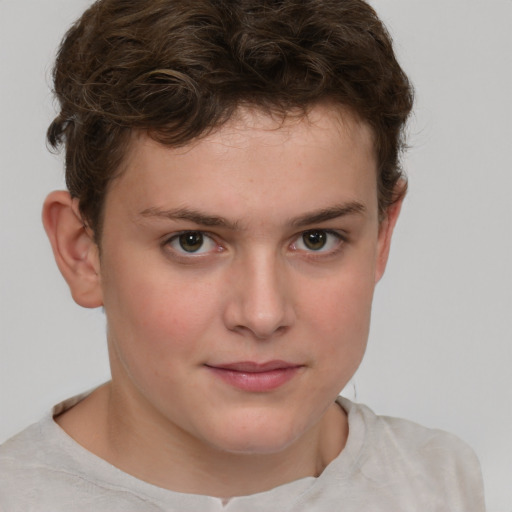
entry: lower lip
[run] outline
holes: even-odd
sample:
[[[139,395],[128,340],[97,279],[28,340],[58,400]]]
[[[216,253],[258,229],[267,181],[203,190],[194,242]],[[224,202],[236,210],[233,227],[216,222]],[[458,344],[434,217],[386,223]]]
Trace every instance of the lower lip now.
[[[301,367],[290,367],[261,372],[246,372],[212,367],[208,367],[216,376],[232,386],[244,391],[253,392],[266,392],[274,390],[282,386],[291,380],[297,373]]]

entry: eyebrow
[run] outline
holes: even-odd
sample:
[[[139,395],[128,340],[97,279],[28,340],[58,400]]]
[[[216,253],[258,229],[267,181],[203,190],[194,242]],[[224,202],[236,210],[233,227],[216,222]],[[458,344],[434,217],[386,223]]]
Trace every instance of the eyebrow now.
[[[212,215],[197,210],[184,207],[167,210],[162,210],[155,207],[151,207],[140,212],[140,216],[145,217],[161,218],[172,220],[187,220],[201,226],[214,227],[220,227],[235,231],[240,229],[240,223],[237,221],[234,222],[220,216]],[[287,223],[291,226],[298,228],[327,221],[349,215],[365,213],[366,209],[362,203],[353,201],[309,212],[296,218],[292,219]]]
[[[354,201],[347,203],[341,204],[307,213],[291,221],[291,225],[295,227],[302,227],[313,224],[321,223],[330,220],[349,215],[365,213],[366,209],[365,206],[361,203]]]
[[[221,216],[210,215],[196,210],[183,207],[169,210],[162,210],[158,208],[149,208],[142,211],[140,215],[144,217],[153,217],[174,220],[187,220],[199,225],[211,227],[221,227],[233,230],[239,230],[239,222],[232,222]]]

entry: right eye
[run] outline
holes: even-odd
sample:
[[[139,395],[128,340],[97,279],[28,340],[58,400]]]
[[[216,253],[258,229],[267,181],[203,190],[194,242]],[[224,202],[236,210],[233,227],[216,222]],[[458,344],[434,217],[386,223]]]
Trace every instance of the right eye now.
[[[203,254],[214,251],[219,246],[212,238],[201,231],[185,231],[171,237],[168,241],[166,245],[170,246],[173,250],[181,255],[190,255]]]

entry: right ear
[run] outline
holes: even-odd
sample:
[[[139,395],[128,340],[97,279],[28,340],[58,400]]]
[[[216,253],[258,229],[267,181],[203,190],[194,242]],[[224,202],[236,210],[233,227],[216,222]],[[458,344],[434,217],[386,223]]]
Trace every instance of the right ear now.
[[[70,289],[73,298],[77,304],[89,308],[95,308],[103,305],[100,271],[99,251],[91,230],[84,222],[79,212],[77,199],[72,199],[68,191],[54,191],[48,195],[44,203],[42,217],[44,227],[51,244],[56,262]]]

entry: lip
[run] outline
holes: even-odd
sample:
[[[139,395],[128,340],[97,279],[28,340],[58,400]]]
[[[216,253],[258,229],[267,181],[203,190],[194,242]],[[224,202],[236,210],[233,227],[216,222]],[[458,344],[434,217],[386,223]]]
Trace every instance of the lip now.
[[[244,361],[229,363],[215,364],[211,365],[207,364],[205,366],[214,375],[229,385],[244,391],[251,392],[268,392],[276,389],[282,386],[291,380],[304,366],[284,361],[275,360],[262,363],[248,361]]]

